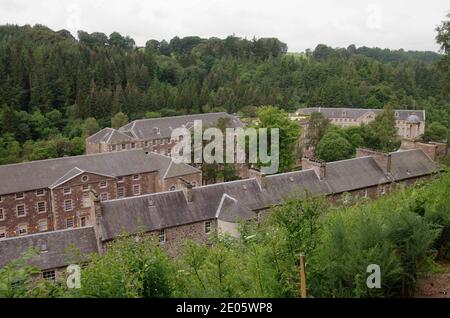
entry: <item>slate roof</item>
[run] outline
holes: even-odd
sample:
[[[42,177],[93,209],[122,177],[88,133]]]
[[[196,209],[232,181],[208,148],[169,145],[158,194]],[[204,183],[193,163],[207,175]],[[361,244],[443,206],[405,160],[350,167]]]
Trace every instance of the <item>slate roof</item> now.
[[[436,163],[431,160],[421,149],[413,149],[409,150],[404,150],[396,152],[391,153],[391,173],[396,181],[430,174],[437,171],[438,167]]]
[[[320,179],[313,169],[306,170],[266,176],[264,185],[268,196],[271,198],[272,202],[280,203],[283,199],[293,197],[291,196],[303,195],[307,193],[313,195],[325,195],[331,193],[331,189],[325,181]]]
[[[0,183],[0,194],[6,194],[44,188],[48,188],[55,185],[57,181],[72,177],[77,174],[80,170],[103,175],[114,176],[122,176],[145,172],[158,171],[162,177],[166,176],[184,175],[197,172],[200,170],[186,164],[171,164],[172,158],[154,153],[150,153],[146,154],[143,150],[131,150],[126,151],[76,156],[36,161],[24,163],[5,165],[0,166],[0,180],[5,181]]]
[[[80,228],[55,231],[16,237],[4,239],[0,240],[0,268],[6,265],[10,261],[18,259],[31,248],[35,248],[38,254],[26,262],[43,270],[53,269],[67,266],[71,264],[87,261],[90,254],[98,252],[98,248],[95,233],[93,227]]]
[[[202,120],[203,127],[216,124],[220,118],[229,119],[230,128],[242,127],[243,125],[241,121],[235,116],[222,112],[214,113],[197,114],[180,116],[156,118],[148,119],[136,120],[120,128],[119,131],[134,136],[135,139],[140,140],[167,138],[171,137],[172,129],[184,127],[189,128],[193,127],[194,120]]]
[[[326,181],[334,193],[340,193],[372,186],[389,182],[389,180],[381,168],[372,157],[362,157],[357,158],[332,162],[326,164]]]
[[[351,108],[337,108],[315,107],[309,108],[301,108],[297,110],[297,113],[305,115],[309,115],[314,112],[319,112],[323,114],[326,118],[348,118],[355,119],[359,118],[369,112],[373,112],[376,116],[384,110],[382,109],[373,109]],[[414,116],[420,121],[425,121],[425,110],[393,110],[399,115],[395,119],[402,120],[408,120],[408,118],[415,118],[411,116]]]
[[[118,143],[126,141],[130,141],[134,139],[133,138],[127,134],[125,133],[112,128],[105,128],[87,138],[87,141],[91,143],[99,143],[103,142],[108,143]]]
[[[394,181],[409,177],[427,175],[436,171],[437,167],[427,155],[420,149],[392,153],[392,175],[386,175],[374,159],[369,156],[327,163],[325,178],[321,179],[313,169],[268,176],[264,177],[261,185],[255,178],[196,187],[192,188],[192,202],[188,202],[182,190],[140,196],[101,202],[103,213],[102,225],[104,232],[104,240],[109,240],[124,231],[128,233],[135,233],[139,229],[150,231],[217,218],[229,222],[236,222],[240,219],[249,219],[254,217],[256,211],[279,204],[284,198],[301,195],[306,192],[312,195],[323,195],[353,191],[390,182],[392,177]]]

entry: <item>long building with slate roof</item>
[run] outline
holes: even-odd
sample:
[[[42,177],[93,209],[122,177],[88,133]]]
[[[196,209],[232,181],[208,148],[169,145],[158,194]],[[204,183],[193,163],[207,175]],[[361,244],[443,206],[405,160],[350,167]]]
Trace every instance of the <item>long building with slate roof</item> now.
[[[225,123],[227,127],[232,128],[242,127],[243,125],[238,117],[222,112],[199,114],[136,120],[131,122],[117,129],[109,128],[105,128],[90,136],[86,140],[86,152],[89,154],[94,153],[113,152],[141,148],[151,152],[156,152],[165,155],[170,155],[174,146],[178,141],[171,138],[172,131],[177,128],[183,128],[192,129],[195,120],[201,120],[203,127],[218,125],[221,120]]]
[[[437,165],[421,148],[389,153],[382,153],[367,149],[357,149],[357,158],[327,163],[310,159],[304,159],[302,165],[304,170],[266,176],[255,173],[248,179],[202,186],[196,186],[182,176],[180,179],[180,188],[168,191],[102,201],[96,188],[90,190],[89,195],[91,201],[90,214],[95,220],[94,225],[77,229],[61,230],[0,240],[0,267],[20,256],[30,246],[41,252],[31,262],[43,270],[45,277],[55,277],[57,270],[74,262],[83,262],[87,259],[75,260],[71,251],[67,251],[68,245],[77,245],[88,260],[90,253],[102,252],[105,245],[123,235],[131,235],[139,233],[147,233],[172,256],[178,256],[184,244],[190,239],[200,243],[211,244],[212,233],[226,233],[233,236],[238,236],[239,222],[247,220],[264,220],[270,212],[271,207],[278,205],[285,199],[305,195],[326,196],[334,200],[345,199],[344,193],[374,198],[387,194],[397,184],[409,185],[423,178],[428,178],[440,170]]]
[[[0,183],[0,239],[4,238],[63,229],[82,227],[91,224],[89,192],[92,189],[98,192],[101,200],[106,200],[165,191],[178,188],[180,176],[196,184],[201,184],[201,171],[186,164],[177,164],[169,157],[153,153],[147,153],[142,150],[131,151],[67,157],[0,166],[0,179],[5,182]]]
[[[312,108],[301,108],[296,111],[294,118],[311,115],[313,113],[317,112],[323,114],[324,117],[329,119],[332,124],[342,127],[358,126],[362,124],[367,124],[375,119],[375,117],[383,111],[383,109],[343,108],[310,107]],[[425,110],[394,110],[398,135],[407,139],[416,139],[425,132]]]

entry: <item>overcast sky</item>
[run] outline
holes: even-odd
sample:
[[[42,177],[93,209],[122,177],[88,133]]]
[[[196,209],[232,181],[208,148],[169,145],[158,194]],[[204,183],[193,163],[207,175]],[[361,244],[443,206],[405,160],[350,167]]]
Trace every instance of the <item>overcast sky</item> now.
[[[308,0],[161,0],[40,0],[36,1],[22,0],[0,0],[0,24],[43,24],[55,30],[64,28],[70,30],[75,36],[78,29],[90,32],[98,31],[108,34],[116,30],[123,35],[130,35],[138,45],[144,45],[147,39],[170,39],[175,36],[225,37],[231,34],[247,38],[260,37],[276,37],[287,43],[290,51],[302,51],[322,43],[336,47],[346,47],[350,44],[396,49],[403,48],[407,50],[439,50],[434,40],[435,28],[450,10],[450,2],[446,0],[368,0]]]

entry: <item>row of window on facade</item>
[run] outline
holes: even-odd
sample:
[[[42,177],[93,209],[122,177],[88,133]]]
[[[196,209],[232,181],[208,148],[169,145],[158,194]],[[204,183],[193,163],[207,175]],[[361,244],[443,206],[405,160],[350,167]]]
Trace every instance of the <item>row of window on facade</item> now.
[[[29,228],[28,223],[22,223],[17,226],[16,235],[22,236],[23,235],[27,235],[29,232]],[[49,225],[47,219],[42,219],[38,221],[37,229],[38,232],[45,232],[49,230]],[[65,229],[75,228],[75,222],[74,217],[70,217],[65,220]],[[83,227],[87,226],[89,222],[89,216],[83,216],[79,218],[78,226]],[[0,239],[6,238],[7,234],[6,227],[0,227]]]
[[[165,138],[163,139],[155,139],[150,141],[146,141],[141,143],[134,143],[136,142],[129,143],[115,144],[111,145],[111,151],[117,151],[131,149],[142,148],[142,144],[145,147],[147,147],[161,145],[169,144],[167,145],[174,144],[176,141],[173,139],[169,138]],[[182,138],[182,136],[180,136],[180,141]]]
[[[36,196],[40,197],[45,196],[46,192],[46,190],[44,189],[39,189],[35,191],[36,195]],[[25,193],[23,192],[19,192],[15,194],[15,198],[16,200],[20,200],[25,198]],[[0,203],[4,201],[4,196],[0,196]]]

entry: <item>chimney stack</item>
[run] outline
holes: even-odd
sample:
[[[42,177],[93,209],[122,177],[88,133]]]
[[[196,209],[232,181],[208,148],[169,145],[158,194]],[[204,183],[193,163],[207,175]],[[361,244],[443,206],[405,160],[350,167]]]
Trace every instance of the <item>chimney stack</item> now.
[[[192,188],[193,190],[193,186],[190,182],[183,178],[179,178],[182,189],[185,196],[188,202],[193,202],[193,193]]]
[[[314,158],[309,158],[303,157],[302,160],[302,170],[312,169],[316,172],[319,177],[320,181],[321,180],[326,177],[326,163],[322,160]]]
[[[91,188],[89,192],[89,197],[91,202],[91,206],[90,221],[94,228],[94,231],[96,236],[98,248],[100,253],[104,252],[103,251],[102,238],[103,236],[101,228],[102,211],[100,201],[100,199],[96,191]]]
[[[365,148],[357,148],[356,151],[356,158],[368,156],[372,157],[375,160],[385,173],[390,173],[391,171],[391,154]]]

